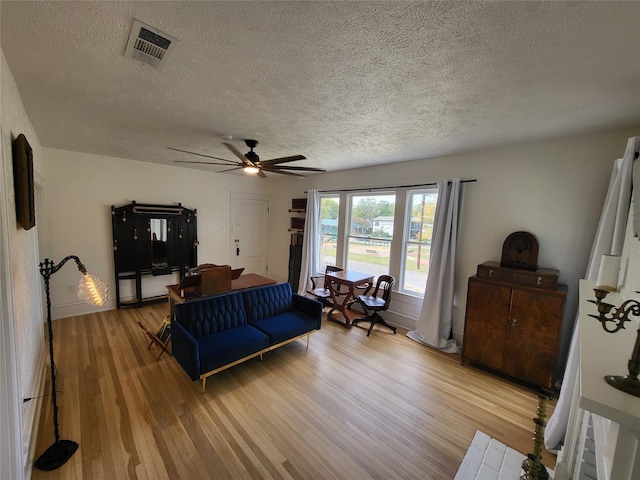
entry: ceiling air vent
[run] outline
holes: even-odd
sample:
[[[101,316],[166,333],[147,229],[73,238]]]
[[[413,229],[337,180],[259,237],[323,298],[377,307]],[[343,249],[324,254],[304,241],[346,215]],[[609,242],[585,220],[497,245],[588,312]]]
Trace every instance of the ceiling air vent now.
[[[154,28],[144,24],[138,20],[134,20],[133,25],[124,54],[125,57],[129,57],[162,70],[168,60],[175,46],[176,39]]]

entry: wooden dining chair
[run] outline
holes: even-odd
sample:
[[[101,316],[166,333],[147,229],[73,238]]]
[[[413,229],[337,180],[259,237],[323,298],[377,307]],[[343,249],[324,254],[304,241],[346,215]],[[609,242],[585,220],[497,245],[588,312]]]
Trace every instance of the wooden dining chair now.
[[[346,308],[350,309],[355,304],[359,303],[358,299],[359,295],[367,295],[371,288],[373,288],[373,283],[365,282],[365,283],[354,286],[354,297],[347,303]]]
[[[396,328],[388,324],[379,314],[379,312],[388,310],[390,304],[392,288],[396,281],[394,277],[390,275],[380,275],[377,280],[375,288],[371,295],[359,295],[358,301],[362,306],[368,316],[354,319],[351,324],[355,325],[361,321],[371,321],[367,335],[369,337],[376,323],[387,327],[392,330],[396,335]]]
[[[328,307],[333,305],[333,301],[331,297],[331,292],[328,278],[326,274],[330,272],[335,272],[342,271],[343,268],[331,265],[327,265],[325,271],[325,275],[311,276],[310,278],[312,286],[311,289],[307,290],[307,293],[313,296],[323,304],[323,307]],[[338,296],[345,294],[339,291],[335,292]]]

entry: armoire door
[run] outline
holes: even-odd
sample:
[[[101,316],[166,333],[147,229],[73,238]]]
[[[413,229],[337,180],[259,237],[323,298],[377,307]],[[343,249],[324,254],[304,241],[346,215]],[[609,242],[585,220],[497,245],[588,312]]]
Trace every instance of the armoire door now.
[[[560,326],[563,312],[564,298],[556,295],[517,289],[513,289],[513,297],[506,344],[503,372],[541,386],[551,387],[555,367]]]
[[[465,329],[462,355],[464,359],[469,359],[496,369],[502,369],[507,332],[507,322],[509,314],[511,295],[511,289],[507,287],[499,287],[481,282],[470,280],[468,286],[467,309],[465,324]]]

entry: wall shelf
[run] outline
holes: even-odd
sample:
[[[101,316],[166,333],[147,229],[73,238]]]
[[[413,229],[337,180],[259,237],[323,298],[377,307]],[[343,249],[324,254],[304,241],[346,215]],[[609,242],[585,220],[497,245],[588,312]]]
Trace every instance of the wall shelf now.
[[[299,285],[299,279],[301,267],[302,247],[305,218],[297,217],[291,217],[290,222],[290,226],[288,230],[291,234],[288,281],[291,286],[293,291],[297,292]],[[300,214],[306,213],[307,199],[305,198],[292,199],[292,208],[289,209],[289,213]]]

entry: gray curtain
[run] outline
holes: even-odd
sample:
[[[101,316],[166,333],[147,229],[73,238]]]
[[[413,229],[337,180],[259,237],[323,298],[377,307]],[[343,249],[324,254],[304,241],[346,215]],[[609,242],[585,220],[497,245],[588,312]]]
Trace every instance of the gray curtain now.
[[[315,275],[317,271],[318,263],[318,254],[319,250],[318,245],[318,231],[320,220],[320,198],[316,189],[311,189],[308,191],[302,252],[301,264],[298,293],[304,295],[308,288],[310,288],[310,276]]]
[[[415,330],[409,331],[406,336],[416,341],[439,349],[448,353],[458,353],[460,349],[456,343],[451,337],[453,318],[453,299],[455,263],[460,195],[460,178],[449,181],[445,180],[438,182],[438,199],[435,214],[428,273],[425,293],[421,310]]]

